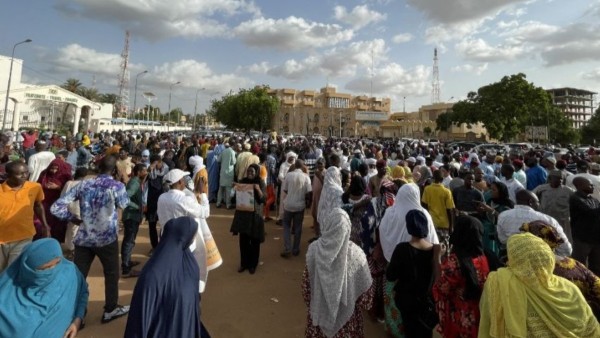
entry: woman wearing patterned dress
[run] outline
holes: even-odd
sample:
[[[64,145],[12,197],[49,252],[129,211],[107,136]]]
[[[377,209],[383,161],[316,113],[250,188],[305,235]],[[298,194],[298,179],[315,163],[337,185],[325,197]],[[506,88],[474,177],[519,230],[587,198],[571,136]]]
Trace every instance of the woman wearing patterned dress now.
[[[366,310],[371,307],[373,295],[372,280],[365,254],[360,248],[349,240],[350,234],[350,220],[347,213],[340,208],[335,208],[328,211],[328,215],[321,223],[321,237],[309,245],[306,257],[307,262],[302,281],[302,291],[304,300],[308,307],[307,323],[304,337],[326,337],[343,338],[348,337],[359,338],[364,337],[362,310]]]

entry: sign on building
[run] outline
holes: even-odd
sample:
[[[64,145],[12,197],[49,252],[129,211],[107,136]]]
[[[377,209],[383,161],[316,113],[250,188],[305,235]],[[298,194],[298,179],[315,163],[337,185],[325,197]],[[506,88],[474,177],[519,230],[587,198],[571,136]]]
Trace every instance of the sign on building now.
[[[526,134],[525,132],[526,137],[532,140],[547,140],[548,138],[547,127],[545,126],[528,126],[526,129]]]
[[[356,111],[355,114],[355,120],[360,121],[387,121],[388,119],[388,114],[384,112],[362,111]]]

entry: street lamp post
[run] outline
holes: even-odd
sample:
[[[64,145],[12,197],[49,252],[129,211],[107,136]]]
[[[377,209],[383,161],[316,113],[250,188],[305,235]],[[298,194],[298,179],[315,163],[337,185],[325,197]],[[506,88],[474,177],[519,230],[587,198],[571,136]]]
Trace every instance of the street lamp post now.
[[[179,81],[176,82],[171,84],[170,86],[169,99],[168,104],[168,108],[167,115],[168,113],[167,120],[167,132],[169,129],[170,117],[171,107],[172,89],[173,86],[182,83]]]
[[[200,91],[204,91],[205,89],[206,88],[201,88],[196,91],[195,103],[194,110],[194,115],[193,126],[192,131],[195,131],[196,127],[197,111],[198,99],[198,95]]]
[[[26,39],[26,40],[19,42],[14,45],[12,50],[10,67],[9,74],[8,82],[6,92],[5,103],[3,119],[2,126],[2,131],[5,131],[5,127],[7,114],[8,110],[8,104],[10,88],[11,84],[12,70],[13,66],[15,49],[18,45],[31,42],[33,41],[30,39]]]
[[[138,77],[142,75],[148,73],[148,70],[144,70],[146,71],[141,72],[136,75],[134,94],[134,101],[133,112],[133,116],[135,119],[136,107],[137,97],[137,93]]]

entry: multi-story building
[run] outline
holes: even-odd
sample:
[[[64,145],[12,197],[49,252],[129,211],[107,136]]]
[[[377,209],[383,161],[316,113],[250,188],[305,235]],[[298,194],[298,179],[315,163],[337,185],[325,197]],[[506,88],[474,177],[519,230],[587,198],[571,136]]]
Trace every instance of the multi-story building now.
[[[348,137],[361,136],[377,136],[380,132],[380,124],[388,120],[391,106],[390,98],[383,98],[369,97],[364,95],[356,96],[345,93],[338,93],[334,87],[324,87],[320,91],[308,90],[298,90],[286,88],[282,89],[269,89],[269,94],[279,98],[281,105],[279,111],[275,114],[273,124],[278,132],[286,132],[305,135],[320,134],[326,136]]]
[[[588,120],[591,118],[594,113],[594,104],[596,92],[592,92],[587,90],[566,87],[562,88],[548,89],[546,90],[551,96],[553,104],[563,111],[565,115],[571,119],[574,128],[578,129],[586,125]]]

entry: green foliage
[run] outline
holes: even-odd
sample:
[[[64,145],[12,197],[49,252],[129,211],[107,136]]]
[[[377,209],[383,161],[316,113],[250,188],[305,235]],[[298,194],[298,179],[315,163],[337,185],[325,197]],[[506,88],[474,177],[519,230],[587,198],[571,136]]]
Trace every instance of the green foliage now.
[[[207,113],[229,128],[249,130],[263,130],[272,129],[272,123],[273,117],[279,107],[279,100],[275,97],[269,96],[267,92],[268,87],[256,87],[252,89],[240,89],[236,95],[231,93],[218,100],[213,100]]]
[[[440,114],[436,119],[436,130],[444,131],[445,132],[449,130],[453,123],[453,118],[451,110],[450,112]]]
[[[525,74],[518,74],[504,77],[498,82],[480,88],[475,92],[470,92],[466,100],[459,101],[454,105],[452,115],[443,118],[448,119],[457,124],[463,123],[472,124],[479,122],[483,124],[492,138],[506,141],[514,139],[525,131],[528,126],[535,125],[541,126],[550,125],[550,139],[560,143],[572,142],[577,138],[577,134],[573,129],[568,119],[557,109],[552,105],[550,95],[543,89],[527,81]]]
[[[431,128],[427,126],[427,127],[424,128],[423,131],[425,134],[425,135],[429,136],[432,132],[432,129]]]
[[[594,114],[585,126],[581,130],[581,144],[592,144],[600,142],[600,107],[598,107]]]

